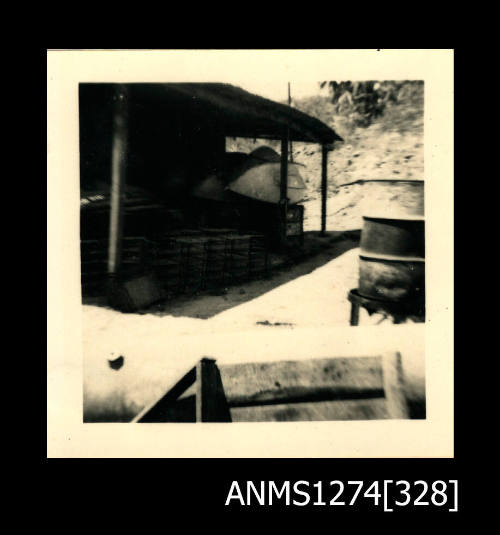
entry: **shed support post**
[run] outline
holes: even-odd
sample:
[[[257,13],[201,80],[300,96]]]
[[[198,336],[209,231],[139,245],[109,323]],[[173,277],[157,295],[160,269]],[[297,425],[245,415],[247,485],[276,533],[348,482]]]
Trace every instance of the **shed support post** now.
[[[280,204],[279,208],[280,224],[280,240],[283,247],[286,245],[286,233],[287,211],[287,207],[288,201],[287,197],[288,179],[288,130],[286,136],[281,139],[281,156],[280,179]]]
[[[327,204],[327,174],[328,152],[328,145],[322,145],[322,155],[321,178],[321,235],[325,237],[326,231],[326,226]]]
[[[290,82],[288,82],[288,106],[291,107],[291,89]],[[290,160],[293,164],[293,149],[292,142],[290,139],[289,144],[290,156]]]
[[[107,267],[108,277],[111,286],[115,279],[116,275],[120,268],[121,260],[122,237],[123,225],[123,202],[125,194],[125,173],[127,145],[127,88],[121,84],[117,86],[114,96],[115,100],[114,107],[111,165],[110,213],[108,252],[108,263]]]

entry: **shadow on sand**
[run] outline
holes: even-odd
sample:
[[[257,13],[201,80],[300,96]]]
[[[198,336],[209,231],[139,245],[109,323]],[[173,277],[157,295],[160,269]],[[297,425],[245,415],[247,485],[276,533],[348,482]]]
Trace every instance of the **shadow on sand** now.
[[[270,253],[270,261],[271,269],[269,275],[265,278],[248,281],[226,287],[173,297],[136,312],[140,314],[150,314],[161,316],[187,317],[202,319],[208,319],[224,311],[254,299],[272,290],[297,278],[308,274],[338,257],[351,249],[359,246],[360,230],[349,231],[328,231],[324,237],[317,231],[305,232],[303,248],[297,249],[291,249],[287,254],[281,253]],[[83,304],[108,307],[104,297],[98,298],[84,298]]]
[[[329,232],[323,237],[317,231],[304,233],[304,245],[300,253],[296,251],[291,254],[283,255],[272,253],[271,258],[272,269],[270,274],[267,278],[249,281],[215,290],[175,297],[140,312],[158,315],[170,315],[176,317],[187,317],[203,319],[208,319],[224,311],[254,299],[272,290],[297,278],[308,274],[338,257],[348,251],[359,246],[360,231]]]

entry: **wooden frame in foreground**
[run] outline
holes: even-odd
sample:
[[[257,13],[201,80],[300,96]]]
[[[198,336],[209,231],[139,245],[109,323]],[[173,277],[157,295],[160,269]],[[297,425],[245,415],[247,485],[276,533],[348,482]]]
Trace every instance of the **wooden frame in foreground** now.
[[[159,399],[143,409],[132,421],[138,423],[183,422],[202,422],[340,420],[403,419],[413,418],[407,398],[405,381],[400,354],[396,352],[377,356],[317,359],[217,365],[215,359],[203,358],[192,368]]]

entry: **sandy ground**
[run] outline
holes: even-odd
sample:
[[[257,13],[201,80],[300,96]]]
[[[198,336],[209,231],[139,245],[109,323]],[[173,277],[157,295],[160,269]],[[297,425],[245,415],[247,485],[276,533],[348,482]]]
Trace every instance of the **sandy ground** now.
[[[279,324],[291,327],[313,327],[337,325],[348,325],[350,309],[350,305],[346,297],[348,291],[357,286],[357,265],[359,249],[355,248],[345,253],[339,257],[316,269],[312,273],[295,279],[280,286],[256,299],[226,311],[211,319],[216,323],[225,322],[236,328],[242,328],[249,325],[256,325]]]
[[[346,238],[343,234],[336,232],[327,233],[326,237],[322,237],[316,232],[309,232],[304,237],[303,258],[296,262],[291,261],[286,255],[271,252],[270,261],[273,268],[268,277],[249,281],[243,283],[193,295],[187,295],[175,297],[152,307],[146,312],[161,315],[183,316],[203,319],[207,319],[234,307],[255,299],[295,279],[307,280],[305,276],[351,249],[357,246],[358,238],[355,234],[352,238]]]
[[[356,287],[359,248],[351,249],[307,274],[292,279],[252,299],[205,319],[182,316],[150,314],[123,314],[103,307],[83,305],[84,394],[86,411],[95,415],[105,408],[122,415],[125,421],[164,392],[169,385],[182,376],[197,359],[207,355],[231,361],[250,362],[260,358],[274,359],[280,352],[275,349],[281,339],[288,348],[291,337],[308,337],[310,329],[320,333],[308,341],[303,338],[301,358],[307,358],[307,348],[314,344],[316,336],[325,337],[324,332],[333,333],[325,338],[323,353],[327,346],[330,356],[350,347],[353,351],[358,338],[354,333],[359,327],[349,327],[350,305],[346,298],[349,289]],[[362,310],[360,316],[360,325],[394,328],[389,319],[379,314],[369,315]],[[412,344],[413,350],[407,353],[409,369],[423,365],[422,353],[414,350],[423,340],[423,332],[413,335],[417,342]],[[335,327],[345,328],[352,333],[343,344],[335,341],[337,336]],[[123,356],[125,360],[124,367],[117,371],[111,369],[107,361]],[[254,351],[247,350],[259,338],[267,342]],[[202,302],[212,296],[202,296],[197,304],[198,311]],[[375,351],[376,345],[365,346],[365,351]],[[254,281],[255,290],[266,281]],[[246,332],[252,333],[247,342],[243,342]],[[421,325],[408,325],[403,327],[420,329]],[[292,353],[288,353],[288,358],[294,358],[295,344]],[[319,262],[312,257],[308,262]]]

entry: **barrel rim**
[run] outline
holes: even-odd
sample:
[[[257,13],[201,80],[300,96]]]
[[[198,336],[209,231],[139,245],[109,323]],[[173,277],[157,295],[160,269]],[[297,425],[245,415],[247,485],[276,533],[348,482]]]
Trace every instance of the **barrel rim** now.
[[[386,305],[394,307],[398,307],[411,308],[413,305],[418,304],[425,302],[425,296],[418,296],[418,297],[405,302],[396,300],[385,299],[378,297],[362,294],[364,293],[359,292],[359,288],[354,288],[349,291],[348,298],[352,303],[351,299],[359,301],[364,301],[368,304],[377,304]]]
[[[416,183],[424,185],[425,179],[400,178],[399,178],[374,178],[370,179],[360,179],[338,185],[338,187],[350,186],[353,185],[358,184],[362,185],[363,183],[372,182],[389,182],[396,183],[394,182],[411,183]]]
[[[362,215],[362,219],[377,220],[382,220],[403,221],[420,221],[425,222],[425,216],[421,215],[417,215],[400,213],[401,214],[379,215]]]
[[[371,261],[378,261],[383,260],[389,262],[401,263],[404,262],[425,263],[425,258],[412,256],[393,255],[374,253],[362,250],[359,255],[359,258],[364,260]]]
[[[361,179],[358,181],[359,183],[374,182],[394,182],[415,183],[424,183],[426,179],[417,179],[405,178],[407,179],[399,178],[395,179],[389,178],[374,178],[372,179]]]

